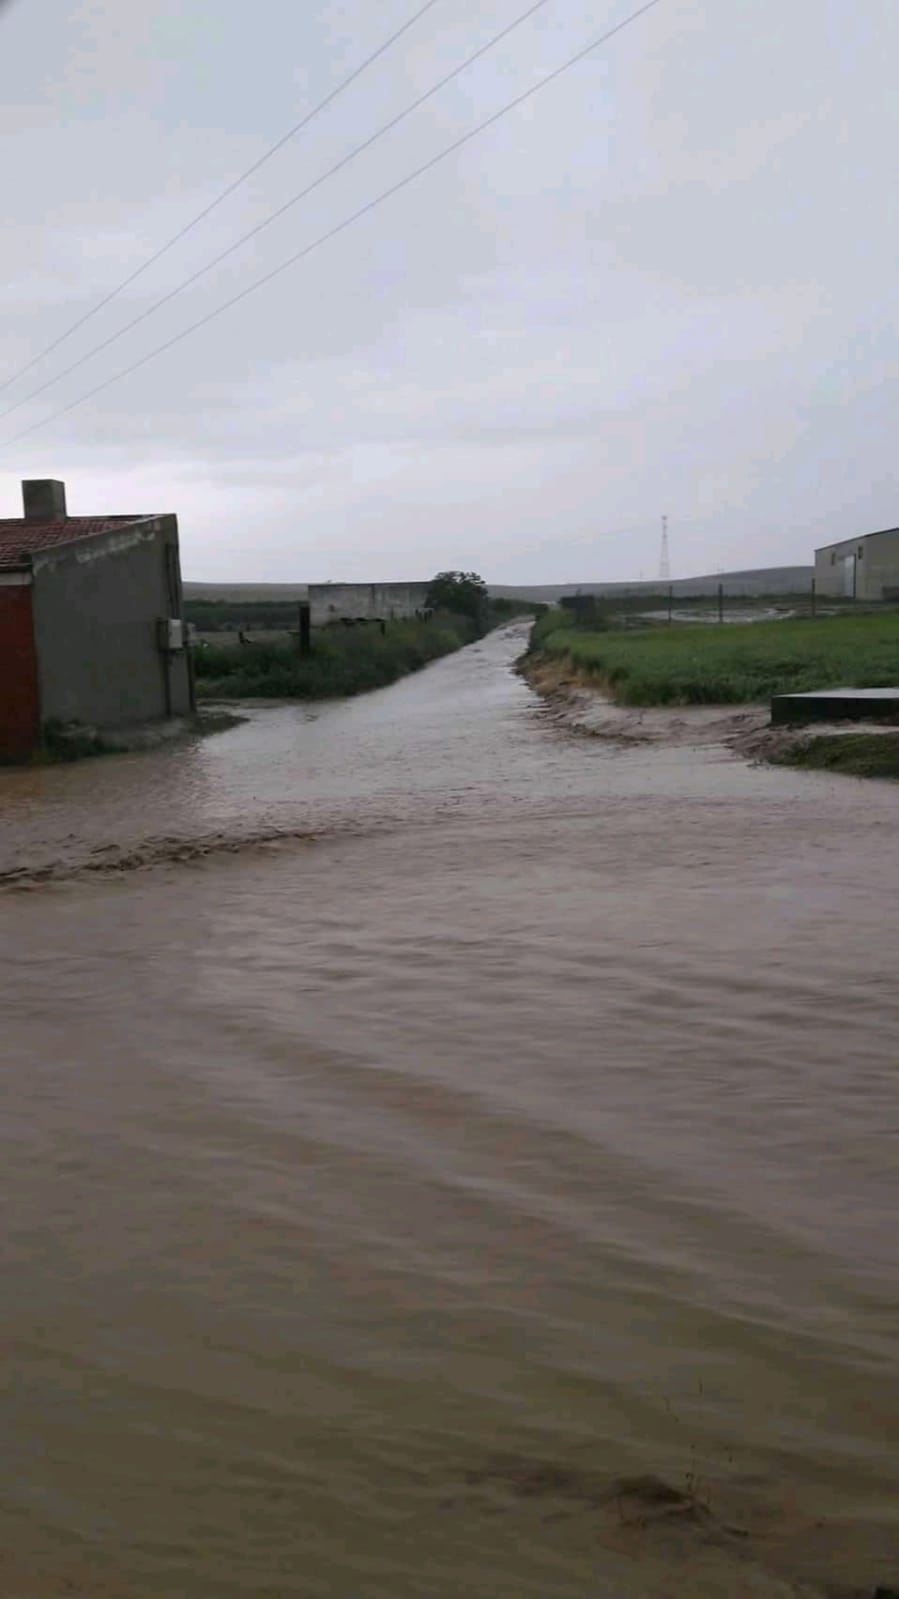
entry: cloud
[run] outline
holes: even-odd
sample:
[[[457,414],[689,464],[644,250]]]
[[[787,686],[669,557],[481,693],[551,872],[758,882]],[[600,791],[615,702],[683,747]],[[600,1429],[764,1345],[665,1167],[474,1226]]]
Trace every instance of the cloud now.
[[[476,565],[498,581],[628,577],[657,563],[659,515],[668,511],[677,570],[808,559],[815,542],[897,520],[893,471],[896,217],[890,207],[897,115],[890,64],[899,18],[884,0],[848,23],[836,0],[741,0],[729,8],[671,0],[498,126],[275,282],[114,387],[6,451],[0,494],[14,512],[20,475],[66,475],[73,506],[178,510],[189,575],[260,580],[424,575],[437,566]],[[43,20],[28,6],[9,10],[0,73],[0,127],[17,143],[4,231],[5,286],[0,293],[0,361],[9,372],[56,336],[202,206],[403,19],[409,4],[333,0],[315,13],[272,0],[246,10],[145,0],[45,0]],[[555,0],[535,22],[365,157],[199,284],[2,425],[12,431],[47,414],[154,348],[308,242],[598,32],[594,7]],[[516,13],[509,0],[490,0],[470,14],[432,17],[213,217],[8,395],[16,399],[135,315],[350,148]]]

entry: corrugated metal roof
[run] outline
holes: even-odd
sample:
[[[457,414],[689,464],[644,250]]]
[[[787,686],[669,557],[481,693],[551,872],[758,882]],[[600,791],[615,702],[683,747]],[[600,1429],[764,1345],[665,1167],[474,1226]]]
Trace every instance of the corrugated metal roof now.
[[[868,540],[888,536],[894,536],[899,532],[899,528],[893,527],[867,533],[848,535],[840,539],[816,548],[816,555],[838,549],[843,546],[862,544]]]
[[[141,519],[134,516],[117,515],[98,517],[70,517],[54,521],[40,522],[20,518],[0,519],[0,569],[14,568],[22,564],[22,557],[58,545],[70,543]]]

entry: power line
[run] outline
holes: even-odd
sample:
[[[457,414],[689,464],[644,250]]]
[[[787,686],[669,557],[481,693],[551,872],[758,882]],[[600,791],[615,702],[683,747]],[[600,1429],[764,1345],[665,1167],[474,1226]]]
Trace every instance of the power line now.
[[[424,4],[368,57],[234,180],[215,198],[131,273],[56,339],[0,384],[1,393],[61,345],[123,292],[204,220],[336,99],[425,15],[439,0],[425,0]]]
[[[71,402],[7,439],[2,447],[7,447],[69,412],[130,375],[196,332],[300,262],[441,163],[557,79],[597,49],[659,5],[663,0],[646,0],[643,4],[617,24],[593,40],[560,65],[443,149],[264,275],[157,347]]]
[[[319,188],[398,125],[547,4],[550,0],[535,0],[526,10],[406,107],[304,188],[231,244],[119,329],[68,366],[0,412],[1,420],[35,399],[80,368],[212,271],[226,259]]]

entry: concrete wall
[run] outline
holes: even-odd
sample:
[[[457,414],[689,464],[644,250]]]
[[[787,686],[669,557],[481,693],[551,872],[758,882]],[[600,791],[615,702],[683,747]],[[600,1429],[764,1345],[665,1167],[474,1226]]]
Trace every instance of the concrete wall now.
[[[899,598],[899,528],[880,532],[826,546],[816,551],[815,571],[817,592],[822,595],[854,597],[862,601],[879,601],[886,597],[885,590],[894,590]]]
[[[425,608],[429,582],[416,583],[378,584],[310,584],[308,589],[312,626],[320,626],[346,618],[382,619],[387,620],[413,617],[416,612]]]
[[[158,619],[183,615],[176,516],[146,519],[34,555],[33,607],[42,721],[80,722],[100,728],[116,728],[190,712],[192,696],[187,652],[169,655],[159,650]]]
[[[32,594],[30,577],[26,574],[0,574],[0,759],[21,759],[29,755],[39,742],[40,724],[37,669],[32,622]]]

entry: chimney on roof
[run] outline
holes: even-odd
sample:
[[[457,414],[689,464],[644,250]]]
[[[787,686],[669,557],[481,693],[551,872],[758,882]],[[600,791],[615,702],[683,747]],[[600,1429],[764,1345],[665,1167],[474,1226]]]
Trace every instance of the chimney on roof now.
[[[63,520],[67,518],[65,484],[60,480],[29,480],[22,482],[24,516],[27,521],[38,521],[42,522]]]

